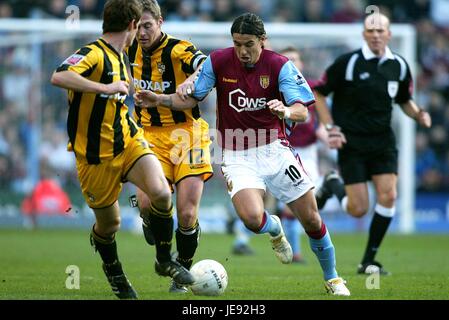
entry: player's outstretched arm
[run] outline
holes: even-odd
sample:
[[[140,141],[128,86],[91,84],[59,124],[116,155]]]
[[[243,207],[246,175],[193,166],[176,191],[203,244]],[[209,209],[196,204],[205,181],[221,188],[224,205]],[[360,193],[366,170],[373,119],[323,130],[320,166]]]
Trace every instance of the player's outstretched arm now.
[[[176,93],[172,94],[157,94],[151,91],[147,90],[141,90],[134,95],[135,102],[138,106],[143,108],[160,107],[165,107],[174,110],[181,110],[190,109],[194,107],[198,102],[195,98],[189,97],[183,101]]]
[[[400,105],[405,114],[416,121],[419,125],[426,128],[430,128],[432,124],[431,118],[428,112],[418,107],[414,101],[410,99],[407,102]]]
[[[195,87],[194,83],[197,78],[199,73],[202,67],[198,67],[196,71],[191,75],[182,83],[177,87],[176,92],[181,100],[185,101],[194,93]]]
[[[96,93],[101,93],[111,95],[118,93],[123,94],[128,94],[129,90],[129,84],[124,81],[119,81],[108,84],[104,84],[87,79],[75,72],[71,71],[54,72],[51,78],[51,83],[56,86],[66,89],[72,90],[77,92]]]

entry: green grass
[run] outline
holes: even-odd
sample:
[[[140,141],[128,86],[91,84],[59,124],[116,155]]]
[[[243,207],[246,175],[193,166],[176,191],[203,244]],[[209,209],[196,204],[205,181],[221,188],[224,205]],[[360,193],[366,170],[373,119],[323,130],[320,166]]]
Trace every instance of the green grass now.
[[[214,259],[222,263],[228,271],[229,284],[224,296],[212,298],[194,296],[191,292],[181,296],[168,294],[169,279],[156,276],[153,269],[154,249],[147,246],[142,236],[122,232],[117,235],[119,252],[125,271],[142,299],[171,299],[184,300],[211,299],[244,300],[259,299],[263,300],[344,299],[325,295],[320,267],[303,236],[302,242],[303,250],[308,263],[304,265],[283,265],[277,261],[269,245],[268,236],[256,236],[251,239],[251,243],[257,254],[249,257],[232,256],[229,250],[234,237],[228,235],[203,234],[195,261],[208,258]],[[0,299],[115,299],[103,274],[99,254],[94,254],[89,244],[88,231],[64,231],[46,230],[34,231],[0,230]],[[380,289],[368,290],[365,285],[366,277],[354,273],[364,249],[367,235],[362,234],[334,235],[333,239],[336,250],[338,271],[348,282],[352,295],[349,299],[373,300],[378,299],[449,299],[448,285],[449,281],[449,238],[444,235],[415,235],[411,236],[389,235],[384,241],[378,258],[394,275],[380,278]],[[67,275],[65,271],[68,265],[77,265],[80,270],[80,290],[68,290],[65,286]]]

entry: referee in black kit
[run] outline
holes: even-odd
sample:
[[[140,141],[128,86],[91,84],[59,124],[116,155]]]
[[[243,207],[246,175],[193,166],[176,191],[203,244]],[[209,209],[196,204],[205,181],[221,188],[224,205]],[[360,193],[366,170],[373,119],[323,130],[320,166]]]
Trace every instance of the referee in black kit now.
[[[412,98],[413,83],[409,67],[404,59],[390,50],[387,45],[391,38],[390,21],[385,15],[374,13],[365,18],[363,35],[365,42],[361,49],[340,56],[326,71],[320,83],[316,88],[316,109],[329,134],[329,143],[331,147],[338,148],[338,163],[344,184],[334,171],[326,175],[323,184],[317,192],[317,201],[320,208],[324,206],[326,200],[334,194],[338,197],[344,210],[354,217],[363,217],[369,211],[369,199],[367,181],[372,180],[377,196],[374,215],[370,226],[368,241],[364,256],[357,270],[360,274],[379,272],[384,275],[390,274],[374,258],[395,213],[395,203],[397,192],[398,155],[395,138],[391,125],[391,120],[393,103],[399,104],[404,113],[425,128],[431,127],[431,119],[428,113],[416,105]],[[333,91],[332,116],[329,112],[325,97]]]

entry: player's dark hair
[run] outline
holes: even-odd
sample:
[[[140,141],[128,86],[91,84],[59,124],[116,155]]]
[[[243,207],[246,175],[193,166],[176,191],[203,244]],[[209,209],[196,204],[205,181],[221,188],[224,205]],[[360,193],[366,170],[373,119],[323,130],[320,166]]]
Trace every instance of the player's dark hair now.
[[[136,20],[136,24],[140,19],[142,14],[142,5],[136,0],[109,0],[104,4],[103,17],[103,33],[112,32],[120,32],[126,30],[129,24],[132,20]]]
[[[264,27],[264,23],[260,17],[252,13],[244,13],[235,19],[232,25],[231,30],[231,35],[235,33],[244,34],[254,35],[260,38],[266,38],[266,33]]]
[[[144,12],[149,12],[154,19],[157,20],[162,17],[161,10],[161,9],[157,1],[155,0],[140,0],[141,5],[142,3],[142,8]]]

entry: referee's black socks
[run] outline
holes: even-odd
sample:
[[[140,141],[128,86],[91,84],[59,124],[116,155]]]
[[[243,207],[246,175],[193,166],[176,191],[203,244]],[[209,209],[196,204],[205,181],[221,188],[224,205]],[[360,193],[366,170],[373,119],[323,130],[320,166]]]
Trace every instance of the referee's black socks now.
[[[386,234],[389,226],[395,213],[395,207],[389,208],[384,207],[377,203],[375,207],[375,211],[370,225],[368,241],[364,256],[361,264],[373,262],[376,254],[377,253],[382,241]]]

